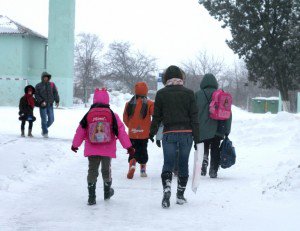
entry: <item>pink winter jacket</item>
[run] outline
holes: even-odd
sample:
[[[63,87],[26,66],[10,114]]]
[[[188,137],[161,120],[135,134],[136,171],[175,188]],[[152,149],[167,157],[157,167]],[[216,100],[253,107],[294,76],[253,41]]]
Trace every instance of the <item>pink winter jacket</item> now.
[[[115,137],[111,142],[104,144],[93,144],[89,141],[87,129],[82,128],[80,124],[79,125],[74,136],[72,144],[75,147],[80,147],[80,146],[84,140],[85,142],[84,155],[85,157],[94,156],[104,156],[112,158],[116,158],[116,142],[117,138]],[[127,133],[126,133],[124,125],[117,114],[115,112],[115,116],[117,121],[118,127],[118,131],[119,133],[118,138],[124,149],[125,148],[126,149],[132,146],[131,142]],[[109,98],[108,94],[106,90],[102,90],[96,89],[94,96],[94,103],[101,103],[108,104],[109,102]]]

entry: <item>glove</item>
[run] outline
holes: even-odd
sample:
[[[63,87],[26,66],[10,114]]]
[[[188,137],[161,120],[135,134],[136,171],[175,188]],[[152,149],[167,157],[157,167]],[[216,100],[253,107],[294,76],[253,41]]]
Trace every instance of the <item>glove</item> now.
[[[154,138],[153,137],[155,136],[151,135],[150,134],[149,138],[153,144],[154,141]]]
[[[156,140],[156,145],[160,148],[161,148],[161,144],[160,140]]]
[[[135,149],[133,147],[129,147],[127,150],[127,153],[131,156],[133,156],[135,153]]]
[[[44,100],[41,104],[42,107],[45,107],[46,106],[46,102]]]
[[[194,147],[194,149],[197,150],[197,144],[195,142]]]
[[[76,153],[77,153],[78,149],[78,147],[74,147],[72,144],[71,150]]]

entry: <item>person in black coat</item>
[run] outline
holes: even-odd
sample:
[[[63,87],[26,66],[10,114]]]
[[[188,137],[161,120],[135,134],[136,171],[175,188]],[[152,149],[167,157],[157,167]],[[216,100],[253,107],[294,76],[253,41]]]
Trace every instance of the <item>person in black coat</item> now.
[[[177,154],[177,150],[179,151],[178,158],[178,173],[177,184],[176,203],[181,205],[187,202],[184,194],[187,184],[189,176],[189,157],[193,142],[193,140],[195,144],[200,143],[199,136],[199,128],[198,109],[196,103],[195,96],[193,91],[184,87],[183,85],[185,76],[183,71],[178,66],[170,65],[165,71],[163,75],[163,82],[165,87],[156,92],[153,118],[151,125],[149,139],[153,142],[153,138],[157,133],[160,125],[163,124],[163,135],[162,142],[164,158],[164,162],[161,176],[163,188],[162,208],[169,208],[170,204],[172,177],[172,173]]]
[[[24,137],[25,137],[25,124],[27,120],[29,124],[28,131],[28,135],[29,137],[33,137],[32,132],[33,123],[36,119],[33,114],[34,107],[36,103],[36,101],[34,97],[33,96],[35,93],[35,88],[31,85],[29,85],[24,88],[25,95],[20,98],[19,107],[19,120],[22,121],[21,126],[21,136]]]

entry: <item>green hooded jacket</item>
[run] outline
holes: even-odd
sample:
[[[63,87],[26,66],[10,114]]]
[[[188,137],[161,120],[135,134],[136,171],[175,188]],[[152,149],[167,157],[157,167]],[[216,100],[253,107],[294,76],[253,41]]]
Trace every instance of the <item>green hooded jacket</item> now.
[[[202,142],[209,139],[213,138],[217,136],[223,139],[225,135],[230,133],[231,126],[232,116],[226,121],[220,121],[214,120],[209,117],[209,104],[210,104],[213,92],[218,89],[218,84],[216,79],[213,74],[205,74],[200,84],[200,89],[195,94],[197,107],[198,107],[199,124],[200,140]]]

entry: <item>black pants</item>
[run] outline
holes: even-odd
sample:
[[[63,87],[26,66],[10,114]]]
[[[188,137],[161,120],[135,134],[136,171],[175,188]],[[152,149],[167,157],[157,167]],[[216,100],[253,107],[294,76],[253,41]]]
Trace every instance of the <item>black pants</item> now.
[[[135,155],[133,156],[129,156],[128,162],[133,158],[135,158],[138,163],[141,164],[146,164],[148,161],[148,153],[147,151],[148,139],[130,139],[132,144],[135,149]]]
[[[21,130],[25,130],[25,126],[26,120],[22,120],[21,126]],[[28,129],[32,129],[33,125],[33,121],[28,121],[29,125]]]
[[[208,160],[209,152],[210,149],[211,158],[210,163],[210,168],[212,168],[216,171],[218,170],[220,159],[220,144],[221,138],[217,137],[211,138],[213,139],[204,140],[204,159]]]

